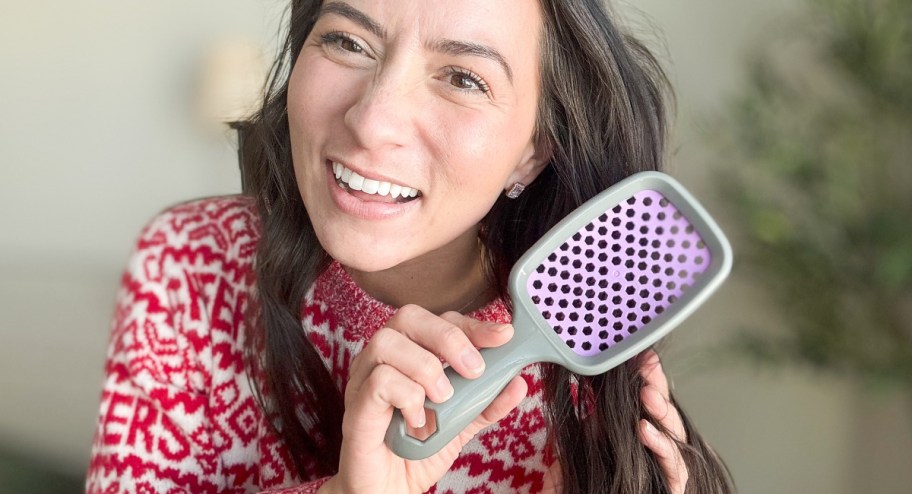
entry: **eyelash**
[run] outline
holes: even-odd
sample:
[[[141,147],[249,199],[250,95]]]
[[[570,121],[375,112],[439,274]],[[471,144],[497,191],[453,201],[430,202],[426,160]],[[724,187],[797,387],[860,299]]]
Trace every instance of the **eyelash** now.
[[[321,44],[344,54],[362,54],[372,58],[361,44],[354,38],[346,33],[338,31],[332,31],[324,34],[320,36]],[[457,90],[461,92],[470,93],[478,91],[486,96],[490,91],[489,85],[478,75],[470,70],[455,66],[450,66],[446,68],[448,76],[460,76],[464,77],[473,83],[478,89],[462,88],[449,83]],[[358,49],[350,50],[345,48],[340,44],[344,42],[348,42],[354,45]]]
[[[477,90],[484,94],[488,94],[490,90],[489,85],[479,76],[470,70],[454,66],[447,67],[449,76],[457,75],[462,76],[468,79],[478,87]],[[468,92],[474,92],[475,90],[466,88],[456,87],[457,90]]]
[[[351,36],[346,33],[335,31],[320,35],[321,45],[327,46],[332,49],[347,54],[364,54],[365,56],[369,56],[364,46]],[[341,43],[346,41],[357,47],[357,51],[350,50],[343,47]]]

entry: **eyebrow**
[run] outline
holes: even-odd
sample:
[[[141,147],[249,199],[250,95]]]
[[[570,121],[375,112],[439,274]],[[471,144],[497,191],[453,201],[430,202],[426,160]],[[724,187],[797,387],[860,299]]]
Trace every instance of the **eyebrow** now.
[[[346,18],[354,22],[381,39],[386,39],[387,35],[386,31],[377,23],[364,13],[356,9],[347,3],[341,2],[331,2],[323,5],[320,11],[319,16],[327,14],[335,14]]]
[[[509,64],[503,56],[494,48],[484,45],[470,42],[444,39],[432,44],[431,49],[438,52],[454,56],[475,56],[492,60],[501,66],[511,83],[513,82],[513,73]],[[385,29],[363,12],[342,1],[334,1],[324,4],[321,8],[319,15],[334,14],[347,18],[383,40],[387,39],[387,33]]]
[[[500,65],[506,74],[512,84],[513,78],[512,69],[503,56],[495,49],[491,47],[475,43],[452,40],[441,40],[434,43],[432,47],[435,51],[455,56],[469,55],[476,56],[492,60]]]

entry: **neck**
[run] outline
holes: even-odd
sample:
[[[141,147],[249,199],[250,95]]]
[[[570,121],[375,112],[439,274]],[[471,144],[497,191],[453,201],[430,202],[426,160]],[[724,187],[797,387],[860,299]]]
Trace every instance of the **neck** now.
[[[492,297],[492,291],[484,274],[481,247],[475,234],[463,236],[447,246],[383,271],[365,272],[347,268],[354,281],[366,292],[379,301],[395,307],[411,304],[420,306],[436,314],[451,311],[466,313],[484,306]]]

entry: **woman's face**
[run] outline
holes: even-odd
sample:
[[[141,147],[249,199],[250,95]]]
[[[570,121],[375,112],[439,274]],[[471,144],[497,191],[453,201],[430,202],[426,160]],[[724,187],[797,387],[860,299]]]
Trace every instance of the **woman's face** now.
[[[293,160],[298,187],[323,248],[345,265],[361,271],[378,271],[433,253],[445,255],[465,255],[465,245],[474,245],[478,223],[505,188],[516,182],[529,183],[540,170],[542,161],[532,141],[539,91],[539,40],[542,22],[537,0],[327,0],[296,62],[289,82],[288,111]]]

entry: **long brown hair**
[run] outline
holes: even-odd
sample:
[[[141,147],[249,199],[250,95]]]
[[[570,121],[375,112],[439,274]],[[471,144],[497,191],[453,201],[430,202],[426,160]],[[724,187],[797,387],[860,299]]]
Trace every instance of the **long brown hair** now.
[[[499,199],[482,222],[479,235],[485,247],[487,272],[493,286],[505,297],[509,268],[545,231],[583,202],[623,178],[638,171],[660,168],[665,155],[667,81],[658,63],[644,46],[621,32],[598,0],[540,0],[544,21],[541,68],[541,92],[535,138],[553,153],[549,164],[518,200]],[[319,0],[292,0],[288,33],[281,55],[275,65],[262,109],[243,126],[244,144],[242,151],[244,191],[255,198],[262,231],[257,254],[257,296],[249,315],[251,324],[246,345],[248,365],[263,409],[286,444],[298,471],[337,472],[341,439],[342,395],[300,326],[299,311],[306,292],[330,260],[317,239],[297,189],[291,161],[286,101],[290,71],[322,5]],[[665,480],[655,459],[637,437],[638,420],[650,418],[638,396],[644,384],[639,372],[639,362],[635,359],[599,377],[576,376],[558,366],[544,366],[545,400],[550,432],[563,473],[565,493],[666,492]],[[680,444],[689,473],[688,491],[722,493],[733,490],[725,467],[704,442],[682,411],[688,440]],[[579,400],[570,397],[570,382],[576,382]]]

